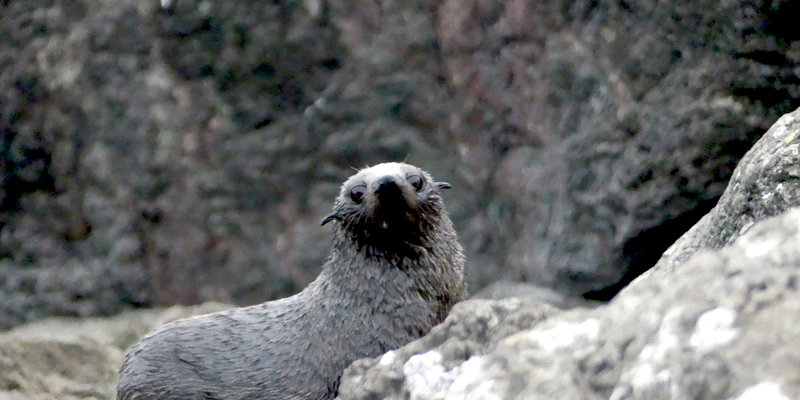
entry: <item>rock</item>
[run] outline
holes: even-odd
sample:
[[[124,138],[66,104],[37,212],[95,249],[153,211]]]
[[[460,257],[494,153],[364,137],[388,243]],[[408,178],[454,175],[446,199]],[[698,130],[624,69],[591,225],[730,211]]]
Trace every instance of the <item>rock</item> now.
[[[436,387],[440,392],[450,375],[445,371],[465,362],[471,357],[486,353],[503,338],[527,328],[560,311],[531,297],[522,297],[500,300],[470,300],[457,304],[443,323],[435,327],[427,336],[399,349],[391,351],[378,358],[358,360],[346,369],[341,382],[339,399],[363,399],[370,398],[405,399],[410,395],[406,382],[416,382],[420,387],[411,390],[411,399],[416,398],[414,390],[431,391]]]
[[[252,304],[296,293],[316,276],[328,252],[328,231],[317,226],[351,167],[406,158],[454,185],[447,202],[468,256],[470,288],[477,290],[498,279],[529,282],[571,297],[598,289],[591,297],[606,299],[641,271],[653,265],[662,252],[715,204],[739,159],[778,115],[800,106],[794,1],[766,6],[745,2],[630,2],[499,0],[291,0],[275,2],[180,0],[162,1],[28,0],[0,2],[0,269],[0,330],[47,316],[106,316],[134,308],[217,301]]]
[[[72,319],[68,318],[50,318],[20,326],[0,335],[0,400],[20,399],[54,400],[69,399],[114,399],[116,392],[117,376],[125,350],[152,329],[172,320],[227,309],[230,305],[215,303],[207,303],[194,307],[173,307],[168,309],[137,311],[122,314],[109,318]]]
[[[508,308],[509,300],[490,301],[468,300],[428,337],[373,360],[361,360],[350,366],[344,374],[339,399],[389,398],[394,399],[501,399],[510,398],[631,399],[693,398],[702,399],[798,398],[800,392],[795,365],[800,359],[800,327],[795,322],[800,313],[800,269],[800,207],[758,223],[731,245],[715,252],[701,251],[667,277],[648,276],[604,306],[593,309],[576,309],[561,313],[545,313],[535,304]],[[481,321],[506,321],[527,314],[525,323],[503,331],[503,335],[472,335],[444,334],[445,325],[449,332],[484,332],[491,323],[463,320],[470,314],[489,315]],[[501,317],[487,310],[508,309]]]
[[[597,303],[567,296],[552,289],[541,287],[531,283],[523,282],[497,281],[476,293],[469,298],[476,299],[497,300],[518,297],[529,297],[559,308],[572,308],[580,306],[584,306],[589,307],[597,305]]]
[[[789,323],[800,310],[800,301],[797,297],[800,259],[800,209],[798,180],[800,160],[800,109],[781,118],[742,160],[718,205],[666,253],[655,270],[638,278],[608,305],[592,309],[580,308],[534,320],[525,330],[504,338],[470,343],[470,356],[456,362],[445,362],[438,345],[423,346],[418,341],[394,352],[391,364],[359,362],[346,372],[341,398],[395,397],[409,396],[416,399],[554,397],[581,399],[732,398],[772,394],[777,398],[793,398],[800,394],[800,385],[782,384],[794,380],[791,365],[800,355],[793,344],[800,338],[800,329]],[[488,304],[461,303],[460,312],[469,316],[472,308],[485,309]],[[468,330],[468,325],[455,319],[444,321]],[[457,348],[459,338],[439,339]],[[370,391],[351,390],[354,382]],[[392,385],[385,385],[384,376],[392,376]]]
[[[484,250],[469,259],[486,265],[473,272],[494,280],[499,273],[506,279],[521,280],[573,294],[589,291],[588,297],[607,300],[633,278],[654,264],[666,248],[707,212],[722,193],[737,161],[778,116],[800,106],[781,93],[798,93],[791,83],[794,73],[774,66],[785,61],[797,66],[798,56],[778,56],[782,48],[767,36],[789,33],[776,25],[766,33],[760,24],[768,20],[781,25],[779,13],[795,9],[796,5],[774,12],[745,3],[640,1],[634,4],[590,1],[541,2],[537,1],[447,0],[439,10],[439,35],[447,77],[459,97],[450,116],[450,129],[460,140],[462,165],[481,165],[469,174],[477,188],[490,187],[491,196],[462,232],[468,249],[479,244]],[[764,104],[783,104],[764,114],[745,98],[764,95]],[[768,84],[768,75],[782,83]]]
[[[46,339],[10,338],[2,337],[0,341],[0,370],[4,371],[0,379],[0,398],[61,399],[113,399],[116,392],[116,373],[122,361],[123,352],[117,348],[101,344],[89,338],[73,339]]]
[[[657,274],[662,279],[677,268],[698,251],[702,249],[718,249],[733,242],[757,222],[782,213],[792,207],[800,206],[800,108],[792,113],[782,116],[740,161],[727,188],[715,207],[666,251],[656,265],[647,274]],[[637,280],[630,286],[636,286]]]

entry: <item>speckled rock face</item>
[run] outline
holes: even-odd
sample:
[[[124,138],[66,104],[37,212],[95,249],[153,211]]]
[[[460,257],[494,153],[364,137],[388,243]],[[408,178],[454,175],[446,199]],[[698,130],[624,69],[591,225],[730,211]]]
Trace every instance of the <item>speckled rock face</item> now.
[[[110,315],[126,308],[219,300],[246,305],[294,294],[316,277],[326,256],[328,230],[317,226],[342,180],[355,168],[404,159],[453,184],[449,211],[466,249],[469,286],[475,291],[497,279],[523,280],[570,297],[617,282],[625,269],[636,273],[654,264],[663,251],[712,207],[723,191],[737,161],[778,116],[800,105],[795,1],[770,4],[705,0],[679,3],[648,0],[627,2],[512,0],[288,0],[279,2],[182,0],[163,1],[11,0],[0,4],[0,329],[50,315]]]
[[[648,272],[663,277],[677,268],[700,249],[717,249],[731,243],[758,221],[777,215],[792,207],[800,206],[800,132],[800,109],[781,117],[746,155],[740,162],[725,192],[715,207],[665,252],[654,268]]]
[[[479,340],[451,334],[434,342],[416,342],[380,358],[356,362],[344,373],[340,399],[480,399],[559,398],[601,400],[683,398],[706,399],[791,399],[800,396],[794,368],[800,356],[800,327],[795,322],[800,313],[800,207],[755,225],[731,246],[715,252],[701,251],[666,278],[647,277],[615,298],[609,305],[590,310],[577,309],[554,315],[541,314],[518,332],[502,339],[478,334]],[[506,311],[509,300],[492,301],[476,300],[462,303],[444,324],[452,332],[485,326],[500,326],[515,315],[530,314],[535,307]],[[472,311],[484,314],[484,325],[468,321]],[[463,349],[455,358],[452,349]]]
[[[553,314],[543,313],[531,318],[541,304],[509,310],[509,300],[464,302],[431,336],[439,338],[418,341],[378,359],[355,362],[344,374],[340,396],[344,399],[390,398],[395,399],[500,399],[529,398],[610,399],[614,400],[683,398],[694,399],[791,399],[800,396],[795,364],[800,360],[800,327],[795,323],[800,314],[800,185],[798,163],[800,144],[799,110],[782,117],[743,159],[718,206],[668,252],[653,272],[641,276],[606,305],[591,309],[578,308]],[[525,316],[527,322],[501,335],[484,334],[506,322]],[[473,336],[458,335],[463,332],[474,332]]]
[[[51,318],[26,324],[0,334],[0,400],[77,400],[81,399],[110,400],[115,398],[118,372],[122,363],[124,351],[146,333],[156,327],[176,319],[227,309],[232,306],[218,303],[208,303],[194,307],[177,307],[128,312],[109,318],[74,319],[70,318]]]

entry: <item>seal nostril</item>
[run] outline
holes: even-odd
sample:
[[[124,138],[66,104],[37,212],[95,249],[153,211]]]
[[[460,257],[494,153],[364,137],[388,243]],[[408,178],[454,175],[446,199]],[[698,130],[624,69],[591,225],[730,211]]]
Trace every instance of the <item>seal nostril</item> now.
[[[401,191],[394,176],[388,175],[380,178],[376,180],[377,186],[374,192],[378,195],[386,195],[396,193],[401,193]]]
[[[394,175],[386,175],[376,180],[377,183],[379,188],[390,184],[396,184]]]

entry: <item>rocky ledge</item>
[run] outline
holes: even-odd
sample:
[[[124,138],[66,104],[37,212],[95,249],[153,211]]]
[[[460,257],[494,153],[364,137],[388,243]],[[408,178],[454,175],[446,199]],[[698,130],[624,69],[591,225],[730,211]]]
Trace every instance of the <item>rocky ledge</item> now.
[[[546,305],[522,297],[497,301],[473,300],[460,304],[446,321],[425,338],[376,359],[357,361],[345,372],[339,397],[343,399],[504,399],[531,398],[596,399],[787,399],[800,398],[796,367],[800,359],[800,325],[796,324],[800,311],[800,207],[755,225],[731,246],[715,252],[701,251],[667,279],[645,279],[622,293],[607,306],[556,313]]]
[[[668,250],[654,269],[636,280],[605,306],[557,312],[531,297],[496,301],[474,300],[459,304],[445,322],[425,338],[376,359],[357,361],[345,371],[340,391],[341,399],[499,399],[534,398],[595,399],[800,399],[796,367],[800,361],[800,295],[800,125],[798,110],[781,118],[741,161],[728,188],[716,207]]]
[[[782,117],[741,161],[727,190],[715,208],[667,251],[655,269],[637,279],[608,304],[564,310],[548,304],[540,292],[497,300],[469,300],[458,305],[445,322],[418,341],[374,359],[358,360],[345,371],[340,388],[341,399],[499,399],[524,398],[607,399],[800,399],[800,380],[797,373],[800,354],[800,247],[800,110]],[[169,320],[226,307],[212,304],[200,308],[130,313],[107,319],[71,320],[47,320],[25,325],[0,335],[0,399],[113,399],[116,374],[124,349],[150,329]]]
[[[208,303],[194,307],[172,307],[167,309],[135,311],[108,318],[73,319],[69,318],[52,318],[23,325],[0,335],[0,400],[20,400],[33,399],[40,400],[111,399],[115,397],[117,375],[125,350],[145,334],[156,327],[175,319],[222,310],[231,306],[218,303]]]

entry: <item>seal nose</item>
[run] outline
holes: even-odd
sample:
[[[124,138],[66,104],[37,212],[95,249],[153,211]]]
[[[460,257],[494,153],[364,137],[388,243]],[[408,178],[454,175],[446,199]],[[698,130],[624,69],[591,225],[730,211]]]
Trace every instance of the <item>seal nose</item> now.
[[[397,184],[396,177],[393,175],[384,175],[376,180],[377,186],[374,192],[379,195],[386,195],[392,193],[396,193],[400,192],[399,186]]]
[[[377,179],[378,185],[378,187],[391,184],[396,184],[394,180],[394,175],[385,175]]]

